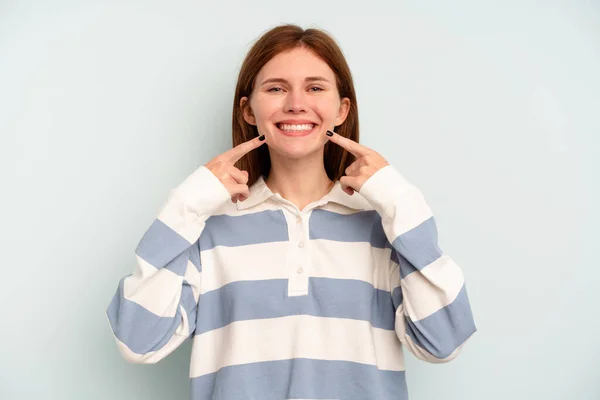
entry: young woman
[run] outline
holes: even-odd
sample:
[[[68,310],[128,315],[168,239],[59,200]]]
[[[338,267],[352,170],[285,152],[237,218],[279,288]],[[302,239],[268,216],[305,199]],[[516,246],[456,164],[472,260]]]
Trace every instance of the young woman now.
[[[451,361],[476,330],[460,267],[438,247],[436,222],[420,190],[410,183],[376,151],[359,144],[358,111],[352,76],[340,49],[324,31],[287,25],[269,30],[254,44],[241,67],[233,105],[233,148],[201,166],[175,188],[136,248],[137,265],[133,274],[123,278],[107,312],[119,350],[126,359],[135,363],[156,363],[193,335],[190,375],[192,400],[279,399],[407,399],[403,347],[422,360],[435,363]]]

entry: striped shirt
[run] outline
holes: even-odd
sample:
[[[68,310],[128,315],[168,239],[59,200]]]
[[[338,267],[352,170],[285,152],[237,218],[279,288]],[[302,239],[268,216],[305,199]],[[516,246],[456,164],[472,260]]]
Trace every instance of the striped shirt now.
[[[439,363],[453,360],[476,329],[461,268],[439,248],[435,219],[420,190],[407,181],[391,164],[374,173],[352,197],[344,192],[338,180],[327,195],[301,209],[278,194],[271,191],[261,176],[251,187],[246,201],[234,203],[224,185],[203,165],[175,187],[135,250],[136,262],[134,272],[122,279],[106,313],[120,353],[131,363],[157,363],[190,337],[193,341],[190,370],[192,400],[383,399],[407,400],[403,349],[428,362]]]

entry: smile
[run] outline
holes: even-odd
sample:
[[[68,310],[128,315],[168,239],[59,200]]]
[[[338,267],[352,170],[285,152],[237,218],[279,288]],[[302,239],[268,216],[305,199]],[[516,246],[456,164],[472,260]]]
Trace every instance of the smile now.
[[[286,124],[279,123],[275,124],[279,131],[285,135],[290,136],[305,136],[313,132],[317,125],[312,123],[308,124]]]

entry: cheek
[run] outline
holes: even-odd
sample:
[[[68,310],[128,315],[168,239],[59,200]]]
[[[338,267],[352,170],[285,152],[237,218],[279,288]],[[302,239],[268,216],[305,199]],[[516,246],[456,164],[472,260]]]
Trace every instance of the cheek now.
[[[277,97],[270,97],[257,95],[254,99],[252,105],[252,109],[258,125],[263,124],[270,121],[272,115],[276,114],[282,107],[281,102]]]
[[[336,118],[340,103],[335,99],[326,98],[316,99],[316,100],[312,106],[313,111],[317,113],[324,122],[328,122],[332,121]]]

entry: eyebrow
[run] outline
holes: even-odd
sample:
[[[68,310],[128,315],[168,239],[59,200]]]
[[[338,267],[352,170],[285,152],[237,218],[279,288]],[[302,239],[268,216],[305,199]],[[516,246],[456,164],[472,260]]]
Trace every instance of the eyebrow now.
[[[264,80],[261,84],[261,86],[266,84],[269,83],[289,83],[288,81],[282,78],[271,78]],[[305,78],[305,82],[323,81],[329,83],[329,80],[324,77],[320,76],[313,76],[311,77],[307,77]]]

